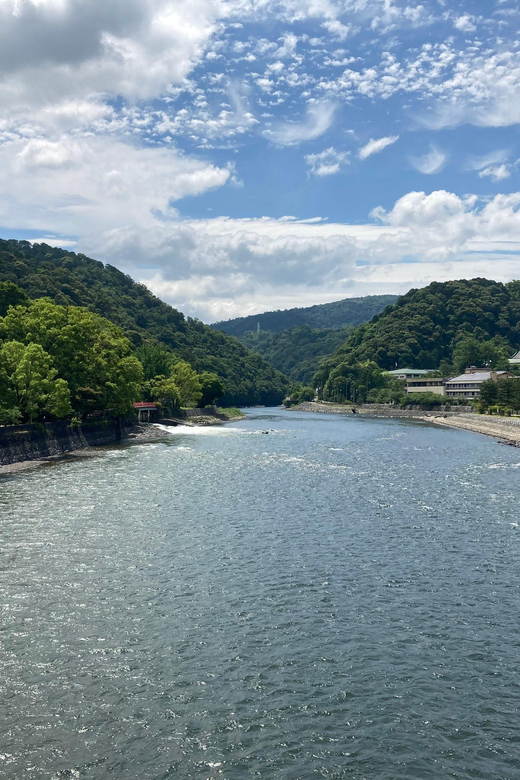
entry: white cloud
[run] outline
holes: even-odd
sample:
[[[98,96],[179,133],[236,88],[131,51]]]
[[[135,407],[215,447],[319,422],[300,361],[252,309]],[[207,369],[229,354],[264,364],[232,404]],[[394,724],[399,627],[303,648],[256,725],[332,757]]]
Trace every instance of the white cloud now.
[[[511,173],[509,166],[507,164],[508,154],[507,150],[499,149],[491,152],[483,156],[473,156],[469,158],[466,164],[467,169],[473,171],[479,171],[479,178],[490,177],[495,181],[499,181],[509,177]]]
[[[318,176],[323,176],[332,175],[338,173],[342,167],[349,164],[350,152],[337,152],[333,146],[319,153],[311,154],[305,156],[305,160],[310,169],[311,173]]]
[[[183,80],[202,53],[215,27],[218,11],[216,4],[209,0],[92,0],[86,3],[80,0],[1,0],[0,9],[0,106],[4,115],[25,113],[32,107],[51,105],[65,101],[90,99],[95,94],[114,97],[121,95],[130,100],[153,98],[171,83]]]
[[[370,141],[360,149],[358,154],[359,158],[363,160],[376,153],[380,152],[388,146],[393,144],[398,140],[399,136],[389,136],[376,139],[370,139]]]
[[[265,130],[264,134],[267,138],[275,143],[283,146],[299,144],[305,141],[313,140],[321,136],[331,127],[337,107],[336,103],[327,100],[322,102],[309,103],[307,107],[307,114],[305,122],[288,122],[282,123],[272,129]]]
[[[349,36],[351,32],[351,26],[343,24],[343,23],[336,19],[322,22],[322,27],[328,31],[332,36],[332,37],[342,41],[346,40]]]
[[[517,278],[520,271],[520,193],[498,196],[488,202],[440,190],[431,193],[411,192],[399,199],[391,210],[375,209],[373,215],[380,225],[353,225],[289,218],[178,220],[141,229],[131,226],[89,236],[80,241],[80,250],[112,263],[148,284],[157,294],[188,313],[209,321],[256,311],[337,299],[350,295],[389,291],[403,291],[430,281],[479,275],[503,279]]]
[[[412,157],[411,161],[414,167],[423,174],[433,174],[439,172],[443,167],[447,159],[447,155],[437,148],[432,146],[429,152],[420,157]]]
[[[507,178],[511,175],[509,168],[504,164],[497,166],[489,166],[480,170],[479,175],[480,178],[485,177],[489,177],[496,181],[500,181]]]
[[[454,20],[454,24],[455,28],[463,32],[473,32],[476,30],[475,17],[468,14],[464,14]]]
[[[165,148],[139,148],[110,137],[79,137],[65,135],[56,140],[36,138],[13,141],[0,146],[0,221],[4,226],[30,228],[80,235],[128,224],[148,226],[177,213],[170,203],[188,195],[196,195],[226,183],[232,174],[231,168],[222,168],[187,157]]]

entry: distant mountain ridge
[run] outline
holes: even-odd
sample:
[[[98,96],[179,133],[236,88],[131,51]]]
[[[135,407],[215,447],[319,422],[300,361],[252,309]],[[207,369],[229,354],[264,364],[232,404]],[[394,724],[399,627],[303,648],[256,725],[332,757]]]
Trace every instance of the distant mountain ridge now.
[[[296,327],[308,326],[313,329],[339,329],[348,325],[357,326],[372,319],[376,315],[383,311],[386,306],[393,305],[398,299],[398,295],[375,295],[353,298],[348,298],[330,303],[269,312],[217,322],[210,325],[211,329],[223,331],[229,335],[240,337],[248,331],[256,331],[259,323],[261,331],[281,332]]]

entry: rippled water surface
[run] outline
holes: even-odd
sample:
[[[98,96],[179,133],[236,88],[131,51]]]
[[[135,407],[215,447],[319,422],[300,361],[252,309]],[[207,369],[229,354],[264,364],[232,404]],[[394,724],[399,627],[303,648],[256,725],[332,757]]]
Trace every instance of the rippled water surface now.
[[[436,778],[518,779],[520,775],[520,552],[519,505],[520,451],[470,433],[399,420],[375,420],[250,409],[247,420],[220,428],[175,430],[158,443],[104,451],[92,458],[63,462],[0,481],[0,582],[2,613],[0,638],[1,778],[135,778],[309,780],[322,777],[385,780]]]

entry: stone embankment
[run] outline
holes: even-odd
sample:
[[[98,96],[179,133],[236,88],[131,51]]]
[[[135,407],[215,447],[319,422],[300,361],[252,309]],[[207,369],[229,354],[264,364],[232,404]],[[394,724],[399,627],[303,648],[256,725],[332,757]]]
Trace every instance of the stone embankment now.
[[[122,422],[116,419],[97,419],[78,425],[71,424],[69,420],[49,423],[0,427],[0,466],[6,466],[24,461],[33,461],[59,457],[65,454],[86,448],[116,444],[128,437],[135,428],[133,422]]]
[[[520,446],[520,418],[491,416],[476,414],[471,407],[446,407],[441,410],[428,411],[413,409],[403,409],[377,404],[366,404],[356,407],[356,414],[377,417],[416,419],[435,424],[462,429],[494,437],[502,443],[509,444],[513,446]],[[303,411],[351,415],[353,407],[347,405],[307,402],[291,408],[296,411]]]
[[[520,446],[520,418],[504,417],[493,416],[474,414],[463,414],[456,416],[452,416],[445,418],[441,416],[434,416],[428,420],[437,424],[463,429],[491,436],[497,439],[501,442],[515,446]]]
[[[305,402],[291,408],[291,410],[352,415],[354,408],[356,414],[365,415],[375,417],[408,418],[421,419],[438,417],[441,415],[445,415],[449,417],[456,416],[463,414],[473,414],[472,408],[463,406],[459,407],[452,407],[448,406],[440,408],[430,412],[415,408],[408,408],[404,409],[390,405],[378,404],[345,405],[329,403]]]
[[[67,420],[41,424],[10,426],[0,426],[0,474],[8,474],[39,463],[73,454],[86,456],[96,451],[92,448],[121,444],[140,444],[166,437],[164,430],[151,424],[139,424],[133,420],[119,421],[115,419],[100,418],[85,421],[80,425],[76,425]],[[231,419],[242,419],[234,415],[228,417],[224,410],[218,411],[216,407],[186,410],[180,419],[164,419],[159,421],[165,425],[178,426],[220,425]]]

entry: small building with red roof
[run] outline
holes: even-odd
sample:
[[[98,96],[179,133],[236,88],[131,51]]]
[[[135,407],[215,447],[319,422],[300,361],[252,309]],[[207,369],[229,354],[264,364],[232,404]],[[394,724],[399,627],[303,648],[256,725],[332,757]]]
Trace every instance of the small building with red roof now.
[[[152,402],[135,402],[133,405],[137,413],[139,422],[144,422],[148,423],[157,422],[159,418],[159,411],[156,403]]]

